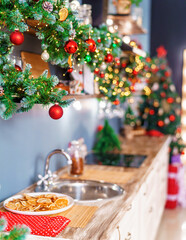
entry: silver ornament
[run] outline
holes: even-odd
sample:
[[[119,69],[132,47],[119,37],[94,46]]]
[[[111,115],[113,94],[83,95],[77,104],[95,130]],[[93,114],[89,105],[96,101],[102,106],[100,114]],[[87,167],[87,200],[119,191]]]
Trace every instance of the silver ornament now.
[[[157,91],[159,88],[159,84],[158,83],[154,83],[152,87],[153,92],[154,91]]]
[[[48,50],[43,50],[45,51],[41,54],[41,58],[43,61],[47,61],[49,59],[49,55],[47,51]]]
[[[164,121],[165,123],[166,124],[168,125],[170,122],[171,121],[167,118],[166,117]]]

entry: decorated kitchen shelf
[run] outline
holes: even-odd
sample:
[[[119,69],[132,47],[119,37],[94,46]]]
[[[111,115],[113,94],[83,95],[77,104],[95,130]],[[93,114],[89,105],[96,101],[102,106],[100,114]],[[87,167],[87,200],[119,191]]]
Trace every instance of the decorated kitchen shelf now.
[[[68,95],[63,97],[63,101],[64,100],[75,98],[77,100],[85,99],[94,98],[100,98],[105,97],[101,94],[68,94]]]

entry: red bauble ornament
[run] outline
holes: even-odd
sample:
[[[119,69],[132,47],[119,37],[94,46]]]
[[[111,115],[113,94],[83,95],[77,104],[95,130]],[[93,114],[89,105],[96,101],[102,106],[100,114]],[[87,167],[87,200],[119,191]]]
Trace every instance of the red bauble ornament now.
[[[109,53],[105,56],[105,62],[110,63],[113,61],[113,55]]]
[[[10,34],[10,41],[15,45],[21,45],[24,41],[24,37],[23,33],[22,33],[18,30],[16,30]]]
[[[124,62],[120,65],[124,68],[125,68],[127,64]]]
[[[64,48],[67,53],[72,54],[76,52],[78,47],[77,43],[73,40],[70,40],[66,42]]]
[[[149,57],[147,57],[146,60],[149,64],[151,62],[151,58]]]
[[[73,72],[73,68],[68,68],[67,72],[72,73]]]
[[[103,129],[103,125],[99,125],[97,128],[98,133],[99,132]]]
[[[95,74],[99,74],[100,71],[97,67],[94,71]]]
[[[163,127],[164,126],[164,122],[161,120],[160,119],[157,123],[157,124],[159,127]]]
[[[150,115],[154,115],[155,113],[156,112],[152,109],[150,109],[149,113]]]
[[[173,122],[175,121],[175,116],[174,115],[170,115],[169,118],[170,121]]]
[[[114,102],[113,100],[113,104],[115,105],[119,105],[120,103],[120,102],[117,98]]]
[[[167,71],[163,74],[167,77],[170,77],[171,75],[172,74],[168,71]]]
[[[163,47],[165,46],[161,46],[156,49],[157,53],[157,56],[160,58],[164,58],[167,54],[167,52],[165,48]]]
[[[160,95],[163,99],[164,98],[166,97],[166,93],[165,92],[161,92]]]
[[[20,66],[16,65],[15,64],[15,69],[18,71],[22,72],[22,70]]]
[[[174,100],[172,97],[168,97],[170,98],[167,98],[167,102],[171,104],[172,102],[173,104]]]
[[[95,52],[96,48],[96,44],[94,40],[90,38],[85,41],[88,45],[88,50],[91,52]]]
[[[100,73],[100,77],[103,78],[104,78],[105,74],[104,73]]]
[[[82,75],[83,73],[82,69],[81,71],[80,69],[79,74]]]
[[[133,70],[133,75],[137,75],[139,73],[137,71]]]
[[[100,38],[96,41],[99,43],[101,43],[101,39]]]
[[[49,113],[49,114],[51,118],[56,120],[61,118],[63,115],[63,109],[57,104],[53,105],[51,108],[50,106]]]
[[[168,89],[168,84],[164,83],[163,86],[164,89]]]

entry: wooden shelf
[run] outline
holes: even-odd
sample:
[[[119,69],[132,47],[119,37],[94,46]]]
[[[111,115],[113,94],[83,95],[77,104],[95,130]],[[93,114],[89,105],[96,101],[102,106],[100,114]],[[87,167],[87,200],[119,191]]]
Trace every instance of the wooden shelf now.
[[[121,35],[129,35],[144,34],[146,33],[146,29],[145,31],[141,26],[140,27],[137,23],[130,15],[125,15],[118,14],[114,15],[109,15],[108,14],[107,19],[111,19],[113,21],[113,25],[117,25],[118,26],[118,30]]]
[[[100,98],[105,97],[101,94],[76,94],[78,95],[74,94],[70,94],[68,95],[63,97],[63,100],[66,100],[74,98],[77,100],[85,99],[96,98]]]

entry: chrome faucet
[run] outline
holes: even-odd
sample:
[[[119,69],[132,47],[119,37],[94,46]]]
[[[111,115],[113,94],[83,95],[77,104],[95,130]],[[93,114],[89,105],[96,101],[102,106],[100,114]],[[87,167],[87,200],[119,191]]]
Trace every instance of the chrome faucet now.
[[[55,154],[61,154],[65,156],[67,160],[68,165],[69,164],[73,163],[72,162],[70,155],[67,153],[62,149],[56,149],[52,151],[47,155],[45,166],[45,174],[46,176],[49,172],[49,168],[50,158]]]
[[[66,157],[67,161],[68,164],[72,164],[71,156],[62,149],[56,149],[52,151],[47,155],[45,166],[45,171],[44,176],[40,175],[38,175],[39,180],[40,179],[37,183],[38,188],[37,186],[35,190],[35,191],[39,191],[43,190],[46,191],[50,188],[48,187],[53,184],[53,180],[58,176],[54,174],[49,170],[50,158],[55,154],[61,154]]]

